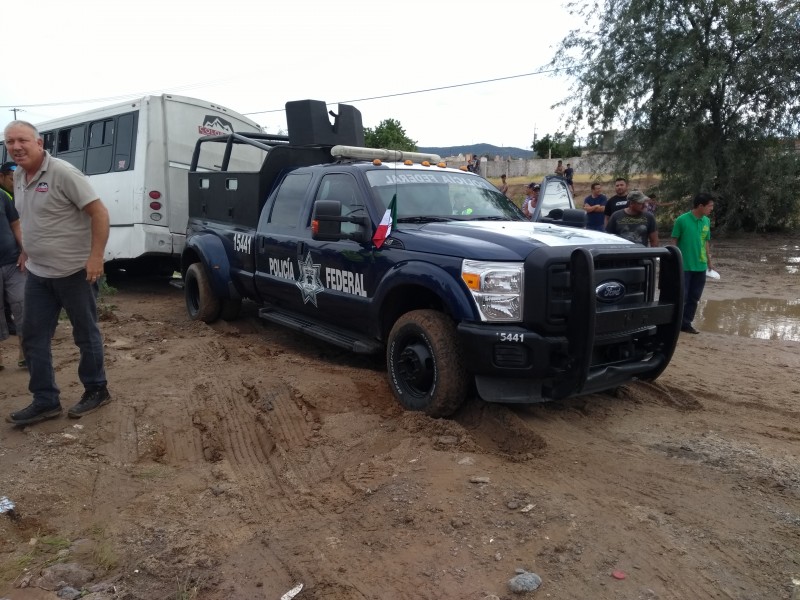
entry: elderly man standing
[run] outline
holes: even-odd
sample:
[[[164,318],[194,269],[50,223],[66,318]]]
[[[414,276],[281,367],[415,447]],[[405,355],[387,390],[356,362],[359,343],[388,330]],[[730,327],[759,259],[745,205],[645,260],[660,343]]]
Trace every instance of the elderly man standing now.
[[[8,422],[19,425],[34,423],[61,415],[60,391],[56,384],[52,360],[51,340],[56,328],[60,311],[64,309],[71,322],[74,340],[80,351],[78,374],[85,390],[79,402],[68,410],[69,417],[79,418],[110,402],[104,366],[103,345],[97,321],[96,299],[98,291],[98,279],[103,273],[103,256],[109,233],[109,213],[82,173],[67,162],[50,156],[36,128],[26,121],[12,121],[5,129],[5,145],[9,155],[17,164],[14,179],[15,203],[20,216],[24,257],[28,274],[25,290],[25,315],[22,331],[23,348],[30,375],[29,389],[33,396],[32,404],[6,417]]]

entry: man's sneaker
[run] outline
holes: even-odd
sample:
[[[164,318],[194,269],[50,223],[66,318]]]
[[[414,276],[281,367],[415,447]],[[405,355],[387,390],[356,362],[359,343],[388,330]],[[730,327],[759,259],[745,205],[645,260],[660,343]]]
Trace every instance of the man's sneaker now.
[[[690,325],[686,325],[681,327],[681,331],[684,332],[692,334],[699,334],[700,332]]]
[[[6,421],[18,425],[26,425],[35,423],[57,417],[62,413],[62,406],[43,408],[32,404],[27,407],[19,411],[12,413],[6,417]]]
[[[93,412],[111,401],[111,397],[106,386],[85,391],[80,401],[68,411],[68,416],[72,418],[79,418]]]

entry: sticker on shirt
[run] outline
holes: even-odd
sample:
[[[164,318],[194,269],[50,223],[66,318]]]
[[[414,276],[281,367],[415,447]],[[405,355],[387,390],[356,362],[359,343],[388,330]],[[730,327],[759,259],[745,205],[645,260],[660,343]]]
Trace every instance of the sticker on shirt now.
[[[38,192],[46,193],[49,191],[49,187],[47,182],[41,182],[36,186],[35,191]]]

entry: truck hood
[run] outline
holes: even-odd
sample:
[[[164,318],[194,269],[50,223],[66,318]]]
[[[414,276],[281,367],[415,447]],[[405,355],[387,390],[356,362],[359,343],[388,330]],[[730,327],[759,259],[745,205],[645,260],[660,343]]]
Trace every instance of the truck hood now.
[[[481,260],[522,260],[539,247],[635,246],[634,243],[614,235],[592,230],[564,227],[550,224],[519,221],[452,221],[452,222],[417,225],[402,224],[391,234],[403,242],[407,250],[413,250],[450,255],[457,254],[466,258]]]

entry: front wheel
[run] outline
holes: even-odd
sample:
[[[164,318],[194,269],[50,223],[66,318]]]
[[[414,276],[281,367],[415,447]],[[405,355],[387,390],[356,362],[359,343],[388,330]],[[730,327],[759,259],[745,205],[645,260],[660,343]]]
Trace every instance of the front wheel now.
[[[211,323],[219,318],[221,310],[221,303],[219,298],[214,294],[205,271],[201,263],[193,263],[187,269],[184,280],[185,303],[190,319]]]
[[[416,310],[402,315],[394,325],[389,336],[387,348],[387,366],[390,385],[399,402],[409,410],[422,411],[433,417],[450,416],[464,400],[468,387],[468,382],[456,336],[456,330],[452,320],[442,313],[434,310]]]

